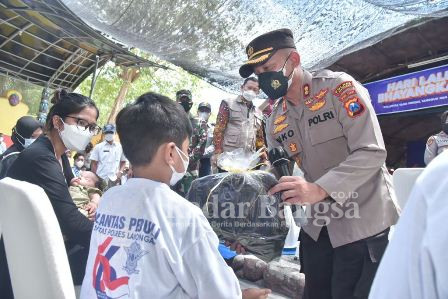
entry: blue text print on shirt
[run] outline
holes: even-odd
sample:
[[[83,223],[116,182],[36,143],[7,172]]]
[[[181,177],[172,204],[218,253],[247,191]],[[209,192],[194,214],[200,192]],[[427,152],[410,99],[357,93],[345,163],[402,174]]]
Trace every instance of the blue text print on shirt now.
[[[157,224],[149,220],[140,218],[133,218],[128,219],[123,216],[110,215],[97,213],[95,220],[94,231],[105,235],[137,241],[143,241],[155,245],[157,239],[161,231]]]

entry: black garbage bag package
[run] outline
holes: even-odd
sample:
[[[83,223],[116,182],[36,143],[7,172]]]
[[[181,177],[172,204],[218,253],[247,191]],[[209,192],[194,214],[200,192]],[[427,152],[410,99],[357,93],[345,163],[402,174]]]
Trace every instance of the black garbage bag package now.
[[[284,243],[288,230],[285,224],[281,203],[280,194],[268,195],[269,189],[278,183],[275,176],[265,171],[249,171],[238,173],[220,173],[197,179],[192,183],[187,199],[201,208],[219,238],[232,242],[237,241],[246,248],[247,252],[252,254],[267,262],[281,255]]]

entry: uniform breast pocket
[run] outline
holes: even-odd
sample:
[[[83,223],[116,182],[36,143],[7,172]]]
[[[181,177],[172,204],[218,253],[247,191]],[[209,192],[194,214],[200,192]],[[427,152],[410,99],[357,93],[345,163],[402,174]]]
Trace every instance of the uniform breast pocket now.
[[[236,135],[230,135],[230,134],[226,136],[225,140],[225,144],[228,145],[234,145],[238,143],[238,137],[240,136]]]
[[[232,130],[227,130],[225,133],[224,144],[227,145],[235,145],[238,143],[241,132],[238,131],[238,130],[230,129]]]
[[[318,159],[321,161],[322,165],[325,169],[329,169],[335,167],[345,160],[348,155],[348,151],[347,140],[343,133],[341,125],[336,121],[330,121],[323,124],[310,128],[310,132],[311,144]]]

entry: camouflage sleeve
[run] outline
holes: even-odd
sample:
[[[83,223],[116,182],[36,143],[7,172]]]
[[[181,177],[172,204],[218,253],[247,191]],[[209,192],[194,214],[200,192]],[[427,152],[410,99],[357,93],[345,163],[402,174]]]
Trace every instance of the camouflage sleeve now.
[[[219,110],[218,114],[214,131],[213,143],[215,147],[215,154],[219,154],[223,152],[223,142],[225,129],[226,129],[230,114],[228,104],[224,101],[222,101]]]
[[[207,139],[208,128],[207,127],[207,123],[203,121],[199,121],[197,125],[193,130],[193,133],[192,138],[189,149],[189,154],[190,162],[195,162],[199,161],[202,157],[204,153]]]
[[[428,140],[426,144],[426,149],[424,155],[424,161],[427,166],[437,155],[437,153],[438,149],[437,144],[435,141],[435,137],[433,136],[431,136]]]

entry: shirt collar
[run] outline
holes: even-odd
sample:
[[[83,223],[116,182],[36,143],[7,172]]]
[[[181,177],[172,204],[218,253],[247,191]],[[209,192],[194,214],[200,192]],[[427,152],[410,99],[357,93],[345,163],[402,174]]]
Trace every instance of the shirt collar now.
[[[301,109],[303,101],[311,97],[311,91],[312,85],[311,87],[312,79],[312,74],[303,68],[303,80],[301,84],[302,84],[301,93],[299,97],[300,98],[298,108]],[[275,102],[274,107],[277,106],[277,110],[282,114],[286,113],[292,104],[287,101],[284,97],[282,97]]]

